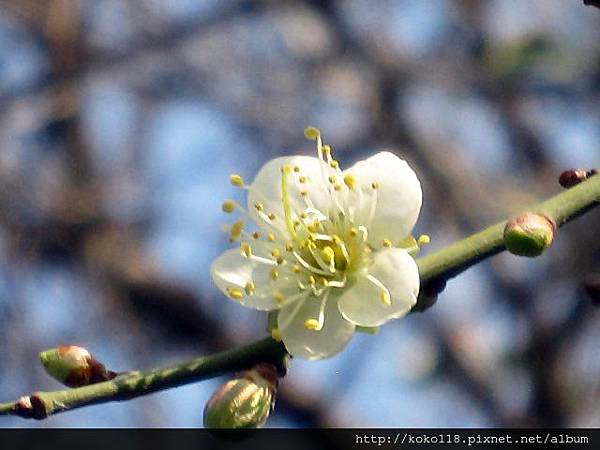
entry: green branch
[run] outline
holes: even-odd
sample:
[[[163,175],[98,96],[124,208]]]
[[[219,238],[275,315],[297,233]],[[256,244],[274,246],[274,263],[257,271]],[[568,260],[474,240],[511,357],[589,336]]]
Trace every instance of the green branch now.
[[[51,392],[38,392],[13,402],[0,404],[0,415],[14,414],[23,417],[41,419],[53,414],[85,406],[104,402],[126,400],[159,391],[249,368],[260,362],[271,362],[283,369],[287,354],[283,345],[270,338],[265,339],[228,351],[194,359],[188,362],[145,372],[129,372],[111,380],[83,387]],[[433,285],[435,295],[442,289],[445,281],[480,261],[505,249],[503,235],[506,222],[501,222],[437,252],[417,259],[423,291],[415,310],[422,310],[431,305],[427,295]],[[600,200],[600,176],[593,176],[588,180],[529,209],[528,212],[543,214],[559,226],[597,205]]]
[[[430,306],[431,299],[427,298],[427,294],[434,295],[442,289],[447,280],[459,274],[482,260],[505,250],[503,235],[507,221],[502,221],[434,253],[417,259],[419,269],[423,295],[421,295],[415,309],[422,310]],[[526,212],[542,214],[553,221],[559,227],[576,217],[597,206],[600,201],[600,176],[592,176],[587,180],[539,204],[529,208]],[[427,288],[433,286],[432,290]]]
[[[50,415],[85,406],[104,402],[127,400],[166,389],[200,381],[228,373],[247,369],[261,362],[273,363],[283,371],[287,354],[284,345],[270,338],[266,338],[245,346],[204,357],[200,357],[184,363],[145,372],[129,372],[108,381],[77,388],[50,392],[37,392],[28,397],[24,397],[14,402],[0,404],[0,415],[12,414],[28,418],[42,419]]]

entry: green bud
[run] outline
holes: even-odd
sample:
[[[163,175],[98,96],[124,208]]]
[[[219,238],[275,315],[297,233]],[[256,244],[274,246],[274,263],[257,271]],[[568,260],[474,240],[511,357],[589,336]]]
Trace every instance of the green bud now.
[[[239,378],[230,380],[219,388],[208,401],[204,410],[204,428],[258,428],[263,426],[274,406],[278,380],[277,369],[269,364],[259,364]]]
[[[47,373],[58,381],[70,387],[78,387],[111,379],[115,377],[116,373],[106,370],[104,366],[93,357],[87,349],[78,346],[68,345],[44,351],[39,354],[42,363]]]
[[[551,219],[541,214],[526,213],[507,222],[504,231],[504,242],[507,248],[511,253],[521,256],[534,257],[539,255],[552,244],[556,230],[556,226]]]

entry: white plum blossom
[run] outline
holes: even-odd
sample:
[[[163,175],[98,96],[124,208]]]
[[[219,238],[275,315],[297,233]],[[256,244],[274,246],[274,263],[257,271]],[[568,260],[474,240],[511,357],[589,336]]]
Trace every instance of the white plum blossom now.
[[[306,137],[316,140],[318,157],[292,156],[275,158],[264,165],[251,185],[247,186],[240,175],[231,175],[231,182],[248,190],[248,210],[229,199],[223,205],[223,210],[230,213],[239,210],[244,216],[229,228],[231,241],[241,241],[239,247],[225,252],[216,259],[211,268],[211,274],[218,288],[230,298],[249,308],[267,311],[278,310],[277,325],[272,331],[273,338],[282,340],[292,356],[308,359],[326,358],[340,352],[350,340],[357,327],[377,327],[392,319],[402,318],[415,305],[419,289],[419,275],[416,263],[409,252],[429,240],[425,235],[417,241],[410,234],[420,211],[422,200],[421,185],[416,175],[406,162],[390,152],[380,152],[343,171],[332,156],[331,147],[323,144],[319,131],[312,127],[305,130]],[[250,219],[258,225],[258,231],[246,231],[245,226]]]

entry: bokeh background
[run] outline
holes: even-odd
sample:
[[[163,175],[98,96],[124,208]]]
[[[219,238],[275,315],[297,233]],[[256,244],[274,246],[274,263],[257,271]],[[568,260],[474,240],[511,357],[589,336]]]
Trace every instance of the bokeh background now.
[[[345,167],[379,149],[390,148],[409,161],[421,178],[425,204],[415,232],[433,237],[425,252],[438,249],[561,190],[556,178],[564,168],[600,166],[600,11],[577,0],[331,0],[327,1],[291,0],[1,0],[0,9],[0,400],[7,401],[32,391],[61,388],[43,372],[36,356],[40,350],[71,342],[82,345],[115,370],[152,368],[245,343],[264,336],[264,316],[229,302],[212,285],[208,269],[212,259],[230,245],[220,227],[228,218],[220,210],[222,200],[240,195],[227,180],[236,171],[251,179],[262,163],[275,156],[314,151],[302,135],[305,125],[319,126]],[[532,261],[502,254],[450,281],[433,309],[384,326],[378,336],[357,335],[344,353],[320,362],[293,361],[268,426],[407,427],[600,426],[600,315],[581,288],[584,280],[600,272],[600,214],[594,211],[562,229],[552,249]],[[0,417],[0,426],[105,427],[200,427],[203,406],[222,378],[126,402],[89,407],[36,422]]]

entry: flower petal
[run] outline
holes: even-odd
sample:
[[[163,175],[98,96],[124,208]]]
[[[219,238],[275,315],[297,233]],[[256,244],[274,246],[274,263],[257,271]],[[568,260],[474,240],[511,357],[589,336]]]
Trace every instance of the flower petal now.
[[[264,214],[275,213],[274,226],[281,231],[286,230],[282,197],[282,166],[290,165],[300,170],[290,173],[288,187],[292,210],[298,214],[307,208],[307,204],[301,195],[302,191],[308,191],[308,198],[316,208],[326,213],[331,202],[327,182],[322,172],[325,167],[325,163],[314,157],[304,156],[289,156],[276,158],[266,163],[260,170],[250,187],[248,195],[248,209],[251,216],[256,223],[260,225],[264,223],[254,206],[260,202],[264,207]]]
[[[288,351],[292,356],[310,360],[326,358],[334,355],[343,350],[353,335],[355,326],[343,318],[339,312],[337,305],[337,298],[329,297],[324,312],[324,321],[322,330],[307,330],[304,325],[306,319],[318,319],[320,306],[322,299],[311,296],[285,306],[280,311],[278,317],[278,325],[282,334],[283,341]]]
[[[281,279],[274,283],[270,276],[271,266],[251,261],[241,255],[239,249],[231,249],[220,255],[213,263],[211,267],[211,275],[219,290],[232,299],[229,290],[234,289],[243,292],[243,297],[235,300],[245,306],[255,309],[268,311],[280,308],[281,306],[274,297],[275,292],[281,292],[285,298],[290,298],[298,292],[298,288],[292,280]],[[249,281],[254,282],[257,295],[247,295],[245,289]],[[266,295],[258,295],[261,291],[266,291]]]
[[[413,258],[405,250],[394,248],[380,250],[375,253],[373,262],[369,269],[369,273],[385,286],[389,292],[391,299],[391,304],[385,304],[381,298],[381,288],[367,278],[366,274],[355,281],[339,299],[339,310],[345,319],[359,326],[370,327],[378,326],[392,319],[401,317],[408,313],[416,302],[419,289],[419,275],[417,266]]]
[[[369,241],[375,248],[380,248],[384,239],[388,239],[395,243],[399,242],[410,234],[419,214],[422,202],[422,192],[420,183],[415,173],[406,162],[392,153],[385,151],[358,162],[343,173],[353,175],[366,195],[372,195],[372,183],[376,182],[379,186],[376,193],[377,202],[371,223],[362,223],[368,227]],[[370,201],[366,201],[359,212],[361,218],[368,218],[370,214]]]

